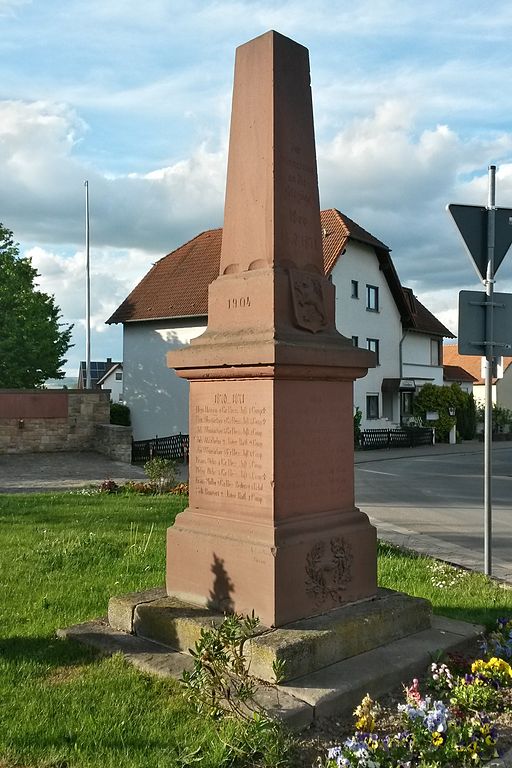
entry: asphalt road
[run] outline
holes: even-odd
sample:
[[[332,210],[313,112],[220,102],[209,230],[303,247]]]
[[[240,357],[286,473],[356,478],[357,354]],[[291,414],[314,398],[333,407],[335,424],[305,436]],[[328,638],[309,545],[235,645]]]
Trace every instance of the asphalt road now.
[[[411,455],[404,458],[392,458],[356,464],[355,472],[357,505],[367,513],[382,537],[465,566],[483,570],[484,525],[483,502],[483,454],[479,453],[432,455]],[[493,453],[492,544],[493,575],[512,581],[512,447],[501,447]]]

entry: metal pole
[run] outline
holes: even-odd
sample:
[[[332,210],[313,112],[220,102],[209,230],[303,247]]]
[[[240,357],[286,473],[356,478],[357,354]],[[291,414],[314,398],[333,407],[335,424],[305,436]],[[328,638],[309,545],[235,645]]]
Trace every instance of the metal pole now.
[[[487,213],[488,218],[487,237],[487,268],[485,281],[486,305],[486,352],[485,375],[485,407],[484,430],[484,571],[486,575],[492,575],[492,372],[494,353],[493,304],[494,280],[495,215],[495,180],[496,166],[492,165],[489,168],[489,183]]]
[[[85,181],[85,225],[86,247],[86,316],[85,320],[86,362],[86,389],[91,389],[91,365],[90,332],[90,265],[89,242],[89,198],[88,181]]]

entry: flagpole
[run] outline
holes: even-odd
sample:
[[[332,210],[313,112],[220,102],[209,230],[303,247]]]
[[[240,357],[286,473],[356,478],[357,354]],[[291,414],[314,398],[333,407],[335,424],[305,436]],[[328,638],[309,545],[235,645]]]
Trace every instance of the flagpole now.
[[[86,389],[91,389],[91,366],[90,321],[90,265],[89,232],[89,196],[88,181],[84,181],[85,191],[85,239],[86,261],[86,298],[85,327],[86,363]]]

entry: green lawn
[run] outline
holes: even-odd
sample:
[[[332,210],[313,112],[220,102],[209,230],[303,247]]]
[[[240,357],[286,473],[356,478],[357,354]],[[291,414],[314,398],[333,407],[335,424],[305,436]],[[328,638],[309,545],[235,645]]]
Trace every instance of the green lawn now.
[[[163,584],[166,529],[187,501],[182,497],[91,495],[69,494],[0,495],[0,768],[83,768],[141,768],[185,766],[200,758],[201,767],[243,764],[233,760],[234,744],[244,736],[235,722],[213,725],[190,710],[175,681],[164,681],[141,674],[126,664],[120,656],[102,660],[91,651],[69,641],[55,639],[55,629],[106,614],[109,596]],[[381,585],[428,597],[440,613],[492,624],[498,615],[512,615],[512,594],[487,579],[440,566],[428,560],[382,546],[378,563]],[[278,765],[278,757],[267,749],[267,765]]]

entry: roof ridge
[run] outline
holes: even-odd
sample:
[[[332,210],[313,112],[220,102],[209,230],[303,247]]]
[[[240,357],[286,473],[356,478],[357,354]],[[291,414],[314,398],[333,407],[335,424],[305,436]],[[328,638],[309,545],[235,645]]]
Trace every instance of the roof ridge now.
[[[223,227],[215,227],[204,230],[196,235],[185,242],[181,244],[168,253],[163,256],[154,263],[153,266],[185,247],[192,243],[194,241],[202,237],[203,235],[223,230]]]

